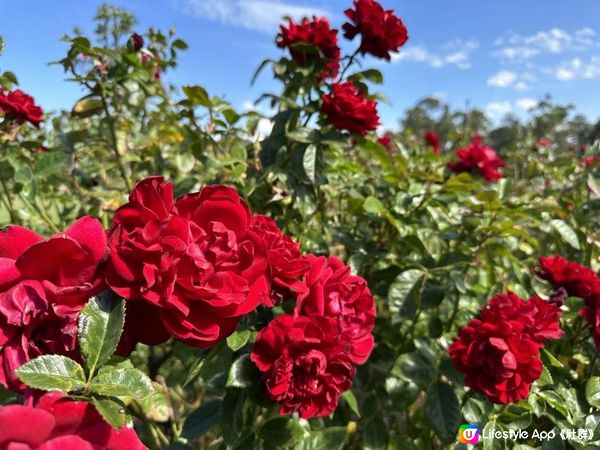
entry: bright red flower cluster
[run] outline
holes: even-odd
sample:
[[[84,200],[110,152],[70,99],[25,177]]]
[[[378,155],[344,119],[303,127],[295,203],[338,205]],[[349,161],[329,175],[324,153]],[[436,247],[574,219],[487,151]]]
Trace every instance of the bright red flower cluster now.
[[[567,260],[560,256],[549,256],[539,258],[540,269],[536,271],[536,274],[553,285],[557,289],[564,289],[569,296],[574,296],[582,298],[585,302],[585,306],[581,309],[580,314],[588,321],[591,326],[596,347],[600,350],[600,277],[589,268]]]
[[[333,84],[331,93],[323,95],[321,111],[326,117],[327,122],[336,128],[346,130],[363,136],[376,129],[379,123],[379,117],[377,113],[377,106],[376,101],[365,96],[361,90],[350,81]]]
[[[434,153],[439,154],[441,154],[441,140],[439,136],[435,132],[431,131],[427,131],[424,135],[424,139],[426,143],[431,149]]]
[[[374,56],[390,60],[391,58],[390,52],[396,52],[408,41],[408,32],[402,20],[394,14],[393,10],[384,10],[382,6],[377,2],[373,0],[354,0],[354,9],[346,9],[345,14],[352,23],[343,24],[344,36],[349,39],[353,39],[356,35],[361,34],[361,42],[359,50],[362,54],[371,54]]]
[[[539,354],[545,339],[558,339],[562,334],[559,323],[560,311],[558,305],[542,300],[538,296],[525,301],[510,291],[506,294],[494,296],[482,310],[478,317],[459,330],[458,337],[448,349],[455,367],[466,375],[466,385],[486,395],[494,403],[510,403],[520,401],[528,396],[531,385],[541,375],[542,365]]]
[[[133,429],[125,428],[118,430],[114,429],[100,417],[92,405],[84,402],[71,401],[58,392],[54,392],[43,395],[35,406],[13,405],[0,407],[0,449],[15,450],[143,450],[148,448],[140,441]]]
[[[374,346],[372,332],[375,319],[375,304],[363,278],[351,274],[349,268],[338,259],[310,255],[306,257],[311,269],[305,273],[298,295],[294,314],[285,314],[277,318],[258,334],[251,358],[264,374],[263,380],[267,396],[281,405],[280,414],[297,412],[304,418],[329,415],[336,407],[341,394],[351,387],[356,365],[366,362]]]
[[[63,233],[45,239],[28,229],[16,226],[9,226],[0,232],[0,383],[12,389],[21,391],[24,387],[14,374],[14,370],[34,357],[48,353],[67,355],[78,359],[77,332],[77,314],[90,297],[104,289],[103,266],[106,254],[106,235],[99,221],[90,217],[80,219]]]
[[[18,89],[11,92],[5,93],[0,86],[0,109],[6,116],[11,118],[21,124],[27,121],[38,127],[43,120],[43,111],[40,107],[36,105],[34,99],[29,95]]]
[[[447,168],[455,172],[475,172],[481,174],[487,181],[496,181],[503,177],[498,169],[504,166],[505,162],[497,155],[495,150],[485,144],[479,135],[475,135],[472,139],[468,147],[457,149],[456,154],[458,161],[448,163]]]
[[[325,65],[323,72],[323,76],[332,78],[336,76],[339,68],[340,52],[337,40],[337,30],[331,28],[329,21],[326,17],[319,18],[315,16],[312,20],[304,17],[300,23],[296,23],[291,19],[288,20],[288,26],[280,25],[281,31],[277,38],[277,45],[281,48],[288,48],[293,59],[299,64],[304,65],[315,62],[320,62]],[[294,44],[308,44],[314,47],[319,53],[311,53],[301,49],[294,47]]]

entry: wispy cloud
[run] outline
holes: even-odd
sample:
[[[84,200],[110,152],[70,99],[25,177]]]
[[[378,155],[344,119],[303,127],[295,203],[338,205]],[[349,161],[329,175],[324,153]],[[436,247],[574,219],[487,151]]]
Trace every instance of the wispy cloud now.
[[[510,70],[501,70],[487,79],[487,84],[490,86],[504,88],[511,87],[519,91],[523,91],[529,89],[529,82],[537,80],[533,74],[526,72],[520,74]]]
[[[559,54],[568,51],[585,51],[600,47],[600,40],[596,32],[588,27],[584,27],[571,33],[559,28],[555,28],[545,31],[541,31],[534,34],[525,36],[514,33],[510,33],[497,39],[494,45],[499,48],[491,54],[506,60],[517,61],[523,61],[528,60],[540,54]]]
[[[531,110],[533,108],[538,104],[538,101],[532,98],[520,98],[515,101],[515,103],[516,107],[522,110],[527,111]]]
[[[297,19],[301,17],[314,15],[331,17],[330,13],[318,7],[304,6],[292,3],[287,3],[277,0],[172,0],[174,7],[189,15],[229,25],[271,34],[276,32],[283,16],[289,16]]]
[[[471,63],[470,58],[474,50],[478,48],[478,43],[473,40],[467,40],[457,39],[445,45],[436,51],[432,51],[428,49],[423,45],[409,45],[399,53],[392,55],[392,61],[397,62],[414,62],[426,64],[433,68],[441,68],[447,66],[455,66],[461,69],[467,69],[471,67]]]
[[[574,58],[569,61],[561,63],[558,68],[554,70],[555,77],[562,81],[569,81],[575,79],[594,79],[600,77],[600,56],[595,55],[588,60],[583,60],[580,58]]]

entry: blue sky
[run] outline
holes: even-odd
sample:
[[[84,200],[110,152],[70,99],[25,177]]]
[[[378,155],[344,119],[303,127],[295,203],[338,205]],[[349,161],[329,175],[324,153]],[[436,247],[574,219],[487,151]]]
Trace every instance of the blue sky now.
[[[468,101],[471,105],[486,109],[495,119],[510,111],[523,116],[532,104],[548,92],[556,101],[574,103],[578,111],[595,121],[600,115],[600,1],[596,0],[453,0],[383,0],[382,5],[396,10],[408,27],[410,40],[390,65],[375,59],[366,59],[365,67],[375,66],[383,71],[386,80],[382,90],[391,104],[379,107],[384,125],[394,127],[403,110],[427,94],[436,94],[459,108]],[[126,7],[138,17],[140,31],[152,26],[164,29],[175,26],[179,36],[188,42],[190,49],[181,54],[180,66],[167,79],[177,84],[202,84],[213,94],[223,96],[240,109],[247,107],[264,91],[276,92],[279,88],[265,71],[255,86],[250,87],[250,78],[262,58],[282,56],[282,52],[273,43],[280,17],[286,14],[298,17],[307,14],[327,15],[337,28],[344,22],[343,10],[351,5],[350,0],[119,0],[112,3]],[[0,0],[1,34],[6,40],[6,51],[0,58],[0,69],[13,71],[18,75],[22,89],[32,94],[45,109],[69,108],[81,94],[77,86],[65,81],[61,67],[46,64],[61,58],[67,48],[58,38],[75,24],[90,32],[93,26],[92,18],[101,1],[91,0]],[[344,48],[351,50],[354,43],[343,42]]]

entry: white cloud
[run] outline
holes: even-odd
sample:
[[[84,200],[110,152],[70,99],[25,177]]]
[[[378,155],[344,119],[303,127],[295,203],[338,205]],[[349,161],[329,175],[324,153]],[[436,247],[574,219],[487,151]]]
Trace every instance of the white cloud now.
[[[291,3],[287,3],[277,0],[220,0],[216,1],[202,0],[172,0],[175,7],[190,15],[230,25],[266,33],[274,33],[281,22],[282,17],[289,16],[295,19],[305,16],[332,16],[326,11],[317,7],[301,6]]]
[[[554,72],[556,78],[562,81],[567,81],[575,79],[591,79],[600,78],[600,56],[596,55],[590,58],[589,60],[585,61],[580,58],[574,58],[566,62],[563,62]]]
[[[506,114],[512,111],[512,107],[511,102],[505,101],[503,102],[493,102],[486,105],[485,110],[487,114],[493,118],[497,118]]]
[[[600,40],[594,30],[588,27],[584,27],[571,33],[556,27],[546,31],[541,31],[531,35],[525,36],[514,33],[510,33],[500,38],[496,39],[495,44],[499,49],[492,54],[504,59],[515,61],[525,61],[543,53],[558,54],[568,51],[585,51],[600,47]]]
[[[537,105],[538,104],[537,100],[536,100],[532,98],[520,98],[516,100],[515,104],[517,108],[527,111],[531,109]]]
[[[510,71],[506,70],[501,70],[487,80],[487,84],[491,86],[502,87],[507,87],[517,80],[518,76],[515,72]]]
[[[438,51],[431,51],[422,45],[409,45],[399,53],[392,55],[392,61],[397,62],[401,62],[406,61],[422,63],[426,64],[434,68],[441,68],[449,65],[453,65],[461,69],[467,69],[471,67],[470,57],[473,51],[478,47],[478,43],[473,40],[464,40],[458,39],[445,45]]]
[[[520,91],[524,91],[529,89],[529,84],[526,82],[521,80],[514,84],[515,89]]]

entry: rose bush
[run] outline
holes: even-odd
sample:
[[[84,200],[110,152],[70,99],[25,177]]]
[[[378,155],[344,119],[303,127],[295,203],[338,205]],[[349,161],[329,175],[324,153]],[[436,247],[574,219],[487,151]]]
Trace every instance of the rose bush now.
[[[600,445],[598,347],[600,333],[597,212],[600,206],[597,127],[547,99],[535,108],[529,122],[505,121],[494,127],[478,109],[456,110],[431,97],[406,110],[399,130],[381,130],[378,110],[383,75],[368,63],[383,64],[406,44],[409,34],[400,14],[373,0],[357,0],[348,6],[341,32],[326,17],[283,19],[274,43],[283,57],[260,64],[257,76],[271,74],[282,90],[259,97],[256,110],[243,112],[197,85],[172,86],[170,74],[188,44],[169,31],[135,29],[133,17],[120,8],[104,4],[98,12],[98,36],[65,35],[68,51],[58,63],[85,94],[69,111],[41,111],[36,101],[20,91],[15,73],[0,72],[0,221],[10,225],[0,233],[0,428],[0,448],[33,448],[272,449],[463,449],[456,436],[462,422],[480,426],[484,448],[592,449]],[[532,433],[582,429],[583,434],[544,441]],[[493,431],[521,429],[529,434],[513,442]]]

